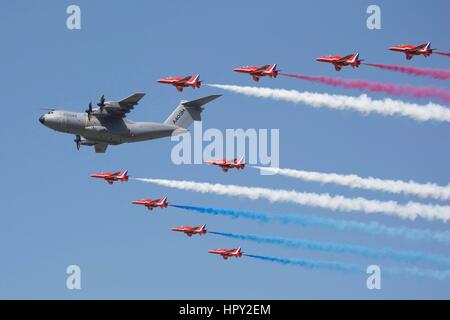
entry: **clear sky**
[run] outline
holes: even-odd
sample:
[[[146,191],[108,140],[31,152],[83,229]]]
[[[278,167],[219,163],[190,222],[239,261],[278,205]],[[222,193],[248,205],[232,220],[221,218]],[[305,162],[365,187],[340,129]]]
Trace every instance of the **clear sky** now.
[[[211,230],[357,244],[373,248],[389,247],[447,255],[449,247],[429,242],[420,243],[355,233],[277,224],[261,224],[250,221],[200,215],[171,208],[149,212],[129,203],[134,199],[167,195],[170,202],[181,204],[381,222],[388,225],[448,230],[449,224],[422,220],[408,221],[380,214],[344,213],[289,204],[280,204],[173,190],[135,181],[110,185],[88,177],[93,172],[127,168],[132,176],[190,180],[289,189],[371,199],[447,203],[304,182],[281,177],[265,177],[252,169],[224,174],[216,168],[199,165],[175,166],[169,157],[175,143],[167,139],[110,147],[106,154],[95,154],[92,148],[76,150],[73,136],[54,132],[37,122],[43,107],[82,111],[103,93],[112,101],[142,90],[148,94],[128,118],[135,120],[163,121],[182,98],[188,100],[219,93],[225,95],[208,106],[203,114],[204,128],[280,128],[280,167],[439,183],[446,186],[449,181],[450,150],[448,146],[450,127],[447,123],[423,122],[398,117],[366,116],[348,111],[316,110],[305,106],[241,96],[206,87],[178,93],[173,87],[155,83],[156,79],[166,76],[200,73],[205,82],[244,85],[252,85],[354,95],[359,93],[286,78],[263,79],[257,84],[248,76],[231,72],[234,67],[250,64],[260,65],[275,62],[286,72],[449,88],[448,82],[405,75],[362,66],[358,69],[345,68],[338,75],[330,65],[313,61],[316,56],[357,52],[368,62],[435,68],[449,68],[450,59],[442,56],[418,57],[406,62],[403,55],[385,50],[392,45],[402,43],[419,44],[428,41],[441,50],[450,51],[448,1],[153,1],[3,1],[0,7],[0,32],[2,40],[0,82],[2,113],[0,162],[2,170],[0,229],[0,298],[148,298],[152,299],[241,298],[254,299],[353,298],[373,299],[390,298],[450,298],[450,282],[403,276],[382,276],[382,290],[367,290],[365,274],[352,274],[280,265],[243,257],[226,261],[207,253],[209,248],[242,246],[245,252],[271,256],[342,262],[363,265],[376,264],[405,268],[408,264],[386,259],[373,259],[237,241],[212,235],[190,238],[168,231],[172,226],[206,224]],[[66,267],[72,264],[80,265],[82,273],[82,289],[70,291],[66,287]],[[368,4],[379,4],[382,15],[382,30],[368,30],[366,26]],[[81,7],[81,30],[67,30],[66,25],[66,7],[74,3]],[[370,94],[375,98],[384,98],[382,94]]]

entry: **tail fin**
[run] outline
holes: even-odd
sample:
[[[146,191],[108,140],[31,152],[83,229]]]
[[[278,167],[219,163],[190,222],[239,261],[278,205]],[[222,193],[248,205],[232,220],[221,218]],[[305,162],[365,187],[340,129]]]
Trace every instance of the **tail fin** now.
[[[201,74],[198,74],[190,78],[187,82],[187,84],[191,85],[195,83],[198,79],[200,75]]]
[[[266,70],[266,72],[271,72],[276,69],[277,64],[273,64],[269,65],[269,66]]]
[[[237,253],[235,254],[240,253],[241,249],[241,247],[237,247],[239,248],[236,248],[235,253]]]
[[[122,178],[126,176],[128,171],[129,170],[125,170],[121,171],[121,172],[119,176],[119,178]]]
[[[199,231],[203,231],[205,229],[206,225],[207,224],[203,224],[199,227]]]
[[[221,96],[222,95],[212,95],[210,96],[204,97],[197,100],[189,101],[181,101],[177,108],[173,112],[165,121],[164,123],[170,125],[181,127],[187,129],[191,125],[193,121],[201,121],[201,113],[203,110],[202,106],[212,101]]]
[[[357,54],[354,54],[350,61],[350,62],[354,62],[358,59],[359,55],[359,53],[355,53]]]
[[[244,156],[241,156],[237,162],[237,164],[241,164],[244,158]]]
[[[158,205],[161,205],[166,201],[167,197],[167,196],[161,199],[160,200],[158,203]]]

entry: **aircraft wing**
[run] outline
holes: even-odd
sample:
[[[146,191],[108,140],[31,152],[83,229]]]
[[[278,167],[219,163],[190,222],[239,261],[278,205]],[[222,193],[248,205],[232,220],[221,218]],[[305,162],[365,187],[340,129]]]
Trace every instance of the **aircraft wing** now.
[[[347,60],[352,58],[353,56],[353,54],[349,55],[348,55],[337,60],[337,62],[343,62],[347,61]]]
[[[134,94],[128,97],[113,104],[105,106],[105,108],[110,116],[121,117],[125,117],[127,113],[129,113],[138,103],[145,95],[145,93],[134,93]]]
[[[179,84],[183,84],[190,80],[192,77],[193,76],[188,76],[176,82]]]
[[[270,65],[267,65],[260,67],[254,71],[262,71],[266,70],[269,66]]]

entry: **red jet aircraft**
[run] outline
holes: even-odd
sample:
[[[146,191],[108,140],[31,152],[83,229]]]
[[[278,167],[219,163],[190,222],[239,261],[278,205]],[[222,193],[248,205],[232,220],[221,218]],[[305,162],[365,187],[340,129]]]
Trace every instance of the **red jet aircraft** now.
[[[110,184],[113,184],[114,181],[120,181],[125,182],[123,181],[128,181],[127,170],[123,170],[123,171],[113,173],[111,172],[105,172],[92,174],[91,177],[95,178],[99,178],[103,179]]]
[[[336,71],[340,71],[341,70],[343,66],[347,66],[349,65],[353,67],[351,68],[359,67],[359,66],[363,60],[359,60],[359,53],[354,53],[356,54],[351,54],[343,57],[339,56],[328,56],[316,58],[316,61],[331,63],[334,65]]]
[[[223,172],[228,172],[229,169],[236,168],[237,170],[241,169],[241,170],[245,168],[245,163],[241,162],[243,161],[243,155],[238,161],[238,159],[228,160],[214,160],[206,161],[207,164],[220,166]]]
[[[170,84],[176,87],[176,89],[180,92],[182,92],[185,87],[200,88],[201,86],[201,82],[199,79],[200,75],[198,74],[194,76],[188,76],[183,78],[179,77],[170,77],[157,80],[158,83]]]
[[[230,257],[241,257],[242,255],[241,248],[239,247],[228,250],[230,249],[226,249],[220,248],[222,249],[216,249],[210,250],[207,252],[214,254],[218,254],[222,256],[225,260],[229,258]]]
[[[165,198],[156,199],[156,200],[149,199],[145,199],[132,201],[133,204],[136,204],[143,205],[149,209],[149,210],[153,210],[153,209],[158,207],[161,208],[165,208],[169,205],[168,204],[166,201],[167,197],[163,197]]]
[[[261,67],[255,66],[248,66],[237,68],[234,69],[235,72],[246,73],[251,75],[254,81],[259,81],[259,77],[267,76],[271,78],[276,78],[278,74],[281,70],[276,70],[276,64],[272,64],[270,65],[266,65]]]
[[[422,55],[426,57],[430,56],[433,52],[433,50],[437,50],[435,49],[430,49],[431,42],[427,42],[427,43],[418,46],[410,45],[400,45],[394,46],[389,48],[389,50],[394,51],[401,52],[405,53],[406,57],[407,60],[411,60],[414,55]]]
[[[206,228],[205,230],[206,225],[204,224],[201,225],[197,227],[186,226],[176,227],[171,229],[172,231],[176,231],[185,233],[186,235],[190,237],[195,234],[200,234],[198,235],[206,234],[207,232]]]

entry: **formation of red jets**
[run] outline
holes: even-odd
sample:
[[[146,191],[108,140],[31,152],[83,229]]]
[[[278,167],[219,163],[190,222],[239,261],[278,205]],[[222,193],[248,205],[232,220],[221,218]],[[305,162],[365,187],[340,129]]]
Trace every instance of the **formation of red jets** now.
[[[276,64],[272,64],[261,66],[246,66],[233,69],[236,72],[249,74],[254,81],[259,81],[261,77],[276,78],[281,70],[278,70]],[[343,67],[348,66],[355,68],[359,67],[363,60],[359,58],[359,53],[354,53],[343,56],[326,56],[316,58],[316,61],[329,63],[333,65],[336,71],[340,71]],[[417,46],[413,45],[398,45],[390,47],[389,50],[404,53],[407,60],[411,60],[415,56],[422,55],[426,57],[430,56],[435,49],[430,49],[431,43],[428,42]],[[184,88],[188,87],[197,88],[201,88],[200,74],[194,76],[178,77],[170,77],[157,80],[158,83],[169,84],[175,86],[178,91],[182,92]],[[227,172],[231,169],[241,170],[245,168],[243,157],[230,160],[224,159],[206,161],[206,164],[213,165],[220,167],[223,172]],[[129,178],[126,169],[118,172],[104,172],[91,174],[91,177],[95,178],[104,179],[107,183],[112,185],[116,181],[126,182]],[[157,208],[167,208],[169,204],[166,197],[158,199],[144,199],[132,201],[133,204],[143,205],[150,210]],[[202,235],[207,233],[206,224],[198,226],[181,226],[170,229],[176,232],[181,232],[190,237],[197,234]],[[241,257],[243,254],[240,247],[229,249],[222,248],[209,250],[208,253],[220,255],[225,259],[232,257]]]
[[[250,75],[254,81],[259,81],[261,77],[276,78],[281,70],[277,70],[277,64],[268,64],[270,65],[258,66],[244,66],[233,69],[233,71]],[[337,55],[333,56],[316,57],[316,61],[329,63],[333,65],[336,71],[340,71],[344,66],[350,66],[357,69],[363,60],[359,58],[359,52],[342,56]],[[422,55],[426,57],[431,55],[435,49],[430,49],[431,43],[429,42],[419,45],[398,45],[387,48],[392,51],[403,52],[405,55],[407,60],[411,60],[413,56]],[[200,75],[198,74],[194,76],[178,77],[170,77],[157,80],[158,83],[169,84],[175,86],[178,91],[182,92],[184,88],[189,87],[196,88],[200,88],[201,82],[199,79]]]
[[[123,182],[128,181],[129,177],[127,174],[128,170],[124,170],[117,172],[104,172],[91,174],[92,178],[104,179],[107,183],[112,185],[116,181],[121,181]],[[156,208],[168,208],[167,196],[159,199],[144,199],[131,201],[133,204],[142,205],[151,211]],[[239,159],[229,160],[213,160],[206,163],[220,166],[225,173],[232,168],[242,169],[246,166],[243,162],[243,156]],[[181,226],[172,228],[171,230],[177,232],[181,232],[190,237],[197,234],[199,235],[203,235],[207,233],[206,226],[207,225],[203,224],[198,226]],[[241,257],[242,255],[241,248],[226,249],[220,248],[222,249],[213,249],[208,251],[209,253],[221,255],[224,259],[228,259],[230,257]]]

